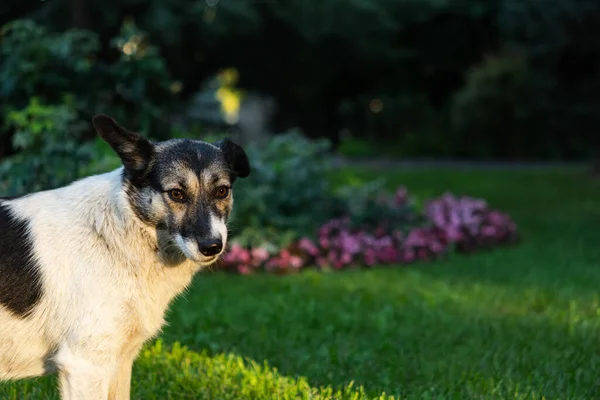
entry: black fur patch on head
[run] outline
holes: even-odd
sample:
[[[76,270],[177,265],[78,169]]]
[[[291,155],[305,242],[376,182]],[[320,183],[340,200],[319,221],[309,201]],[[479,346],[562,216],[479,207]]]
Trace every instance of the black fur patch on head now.
[[[33,253],[31,237],[28,231],[28,222],[13,215],[8,207],[0,201],[0,305],[17,315],[25,318],[32,310],[42,297],[43,291],[41,283],[41,276],[39,264],[33,259]]]
[[[250,166],[248,158],[245,151],[238,145],[229,139],[225,138],[215,143],[215,145],[221,149],[229,166],[236,176],[242,178],[249,176],[250,172]]]
[[[121,126],[111,117],[104,115],[98,115],[93,118],[93,123],[96,130],[105,142],[106,141],[117,154],[121,160],[128,178],[132,180],[139,180],[144,178],[148,171],[153,159],[154,153],[154,148],[152,143],[144,137],[134,132],[129,131]]]
[[[176,163],[185,166],[198,174],[210,167],[213,166],[219,169],[225,169],[228,167],[226,161],[218,149],[208,143],[186,139],[179,139],[171,142],[157,152],[156,157],[156,167],[153,172],[163,172],[165,167]]]

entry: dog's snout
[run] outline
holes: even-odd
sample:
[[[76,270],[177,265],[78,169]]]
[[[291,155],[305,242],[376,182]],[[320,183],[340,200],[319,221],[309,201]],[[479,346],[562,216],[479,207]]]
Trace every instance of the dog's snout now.
[[[219,239],[212,239],[210,240],[204,240],[199,242],[199,250],[203,255],[208,257],[216,255],[220,253],[223,247],[222,241]]]

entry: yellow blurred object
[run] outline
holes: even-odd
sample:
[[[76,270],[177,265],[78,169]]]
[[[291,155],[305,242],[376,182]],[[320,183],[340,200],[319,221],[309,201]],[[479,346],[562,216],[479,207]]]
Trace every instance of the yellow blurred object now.
[[[241,97],[239,93],[230,88],[222,87],[217,90],[216,95],[221,104],[221,108],[225,116],[226,121],[231,124],[235,123],[238,121],[240,105],[241,101]]]
[[[170,84],[170,89],[171,93],[177,94],[177,93],[181,92],[183,86],[181,82],[179,81],[175,81]]]
[[[123,51],[126,55],[130,55],[134,54],[137,48],[137,44],[136,44],[132,42],[127,42],[123,47]]]
[[[221,102],[221,109],[224,115],[226,121],[230,124],[238,123],[240,106],[242,98],[242,92],[234,87],[238,80],[239,76],[239,72],[234,68],[226,68],[218,73],[217,78],[220,87],[216,92],[216,98]]]

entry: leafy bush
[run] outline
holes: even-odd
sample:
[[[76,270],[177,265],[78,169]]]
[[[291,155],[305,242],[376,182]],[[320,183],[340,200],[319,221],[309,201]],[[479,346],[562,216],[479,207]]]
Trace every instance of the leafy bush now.
[[[328,179],[330,168],[329,144],[328,140],[311,141],[296,130],[273,137],[263,148],[250,144],[246,149],[251,162],[252,172],[249,177],[236,183],[235,205],[232,215],[232,230],[235,234],[235,240],[245,246],[266,246],[273,250],[286,245],[299,235],[309,235],[317,228],[319,223],[330,217],[335,212],[337,205],[336,199],[332,197]]]
[[[98,81],[98,84],[105,86],[106,101],[103,105],[118,119],[154,137],[164,139],[168,138],[168,125],[165,121],[169,115],[170,111],[174,110],[175,96],[180,90],[180,82],[172,82],[165,61],[159,53],[158,48],[150,43],[147,34],[138,28],[132,20],[127,19],[123,24],[119,35],[111,40],[111,47],[120,55],[116,61],[106,67],[107,77],[108,82]],[[98,90],[104,89],[98,86]]]
[[[71,99],[67,97],[64,104],[58,105],[46,105],[41,103],[39,99],[33,97],[29,104],[23,110],[10,110],[7,115],[6,124],[15,131],[12,140],[14,148],[19,150],[17,154],[0,162],[0,182],[4,182],[4,186],[0,187],[3,194],[14,195],[55,187],[71,182],[80,176],[83,167],[90,162],[92,155],[92,149],[89,144],[80,145],[81,135],[87,126],[79,121]]]
[[[102,172],[117,165],[115,157],[107,152],[107,146],[98,139],[91,127],[91,115],[98,113],[109,113],[126,125],[135,126],[149,136],[158,139],[167,139],[169,131],[165,123],[167,114],[174,105],[169,74],[164,61],[156,48],[149,43],[146,34],[129,21],[125,21],[118,36],[111,41],[114,61],[107,62],[100,60],[100,45],[98,35],[92,32],[72,29],[57,34],[29,20],[15,20],[3,26],[0,33],[0,120],[5,121],[0,127],[0,137],[13,145],[0,154],[5,157],[0,166],[0,175],[6,183],[0,190],[12,194],[57,187],[89,173]]]
[[[13,20],[0,28],[0,98],[3,104],[11,104],[15,107],[25,106],[31,97],[38,97],[50,102],[57,102],[68,92],[89,96],[89,87],[95,64],[94,59],[101,48],[97,35],[91,32],[78,30],[69,30],[59,34],[51,33],[44,27],[30,20]]]
[[[3,26],[0,32],[0,119],[5,119],[7,110],[22,110],[34,97],[44,104],[62,104],[66,95],[71,99],[68,105],[76,118],[87,123],[87,134],[91,133],[90,117],[99,112],[111,114],[127,125],[138,127],[149,135],[158,138],[165,138],[168,131],[163,121],[168,114],[176,105],[167,68],[164,60],[158,53],[158,49],[150,44],[144,32],[130,21],[125,21],[118,36],[112,39],[112,49],[109,60],[101,58],[99,35],[89,31],[72,29],[57,33],[29,20],[14,20]],[[14,132],[11,124],[0,127],[0,136],[11,136]]]
[[[245,247],[265,247],[271,251],[277,251],[303,236],[313,235],[323,221],[337,217],[350,216],[353,225],[362,229],[376,229],[382,220],[387,225],[408,227],[417,223],[418,218],[412,203],[399,192],[396,198],[390,199],[380,195],[385,182],[381,179],[360,187],[343,187],[334,192],[329,180],[332,170],[329,140],[310,140],[298,131],[291,131],[273,137],[263,148],[251,143],[247,148],[253,171],[248,178],[237,182],[235,201],[231,226],[234,242]]]
[[[415,201],[409,198],[405,189],[400,187],[392,197],[384,191],[385,180],[379,179],[359,187],[351,186],[340,187],[334,195],[338,205],[336,214],[348,217],[349,223],[353,228],[374,231],[386,230],[391,227],[408,229],[419,224],[422,218],[419,217]]]

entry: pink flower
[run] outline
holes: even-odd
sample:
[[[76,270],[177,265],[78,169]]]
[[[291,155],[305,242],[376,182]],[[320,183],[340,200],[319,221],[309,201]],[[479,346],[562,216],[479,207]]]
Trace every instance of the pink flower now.
[[[254,260],[254,263],[260,264],[265,261],[269,258],[269,253],[265,248],[259,247],[260,248],[255,248],[251,250],[251,255]]]
[[[348,253],[342,253],[341,257],[340,259],[341,263],[346,264],[350,264],[352,260],[352,256]]]
[[[290,256],[288,260],[290,266],[297,269],[301,268],[303,263],[301,258],[297,256]]]
[[[380,260],[385,263],[392,263],[398,260],[398,251],[393,247],[390,246],[383,249],[382,250],[379,255]]]
[[[452,242],[457,242],[461,240],[463,236],[458,227],[458,226],[451,225],[446,227],[446,232],[448,239]]]
[[[244,265],[239,265],[237,269],[238,272],[243,275],[247,275],[251,273],[252,272],[250,268],[248,266]]]
[[[267,262],[266,266],[267,270],[279,269],[281,265],[280,264],[280,260],[276,257],[274,257]]]
[[[340,244],[343,251],[345,251],[351,254],[354,254],[359,252],[360,251],[360,247],[358,241],[353,237],[343,232],[340,238],[341,242]]]
[[[299,242],[298,244],[299,248],[307,252],[310,256],[314,257],[318,255],[319,254],[319,250],[318,249],[309,238],[302,238]]]
[[[481,231],[484,236],[495,236],[497,232],[497,230],[495,226],[487,225],[488,226],[484,226]]]

